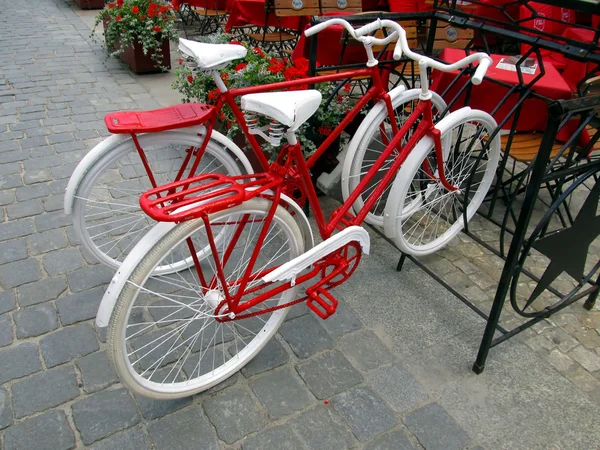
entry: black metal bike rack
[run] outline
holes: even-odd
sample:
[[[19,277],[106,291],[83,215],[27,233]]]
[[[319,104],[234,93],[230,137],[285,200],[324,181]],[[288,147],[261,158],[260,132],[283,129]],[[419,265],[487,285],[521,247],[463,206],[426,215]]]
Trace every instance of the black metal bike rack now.
[[[587,80],[600,75],[600,29],[587,28],[596,32],[593,42],[582,42],[543,32],[529,26],[538,16],[534,9],[528,17],[511,17],[504,7],[495,7],[504,17],[502,21],[462,10],[455,0],[435,0],[433,12],[409,14],[380,13],[343,17],[355,25],[371,22],[377,17],[393,20],[428,20],[430,25],[426,40],[421,45],[421,53],[435,57],[434,49],[436,21],[444,21],[458,28],[474,30],[474,38],[467,44],[467,49],[506,54],[511,48],[516,55],[523,44],[530,47],[517,66],[519,85],[507,85],[488,78],[509,90],[503,101],[513,94],[519,99],[499,124],[497,132],[510,120],[515,119],[505,136],[504,155],[498,168],[497,180],[478,214],[499,228],[497,246],[485,241],[467,227],[462,232],[505,261],[490,311],[484,311],[413,257],[407,257],[434,278],[487,322],[473,369],[477,373],[483,372],[490,349],[581,299],[585,299],[584,307],[591,310],[600,292],[600,261],[588,261],[588,247],[600,233],[600,154],[595,156],[593,149],[600,141],[600,95],[554,101],[535,92],[535,82],[524,83],[520,64],[527,56],[536,55],[543,74],[542,50],[556,52],[573,61],[587,63],[588,70],[577,87],[580,95]],[[530,98],[538,98],[547,104],[549,119],[535,158],[527,164],[519,162],[519,173],[511,173],[509,179],[503,181],[523,104]],[[600,2],[596,0],[541,0],[542,3],[600,15]],[[524,322],[508,331],[498,323],[508,299],[513,310]],[[472,83],[465,83],[453,98],[445,98],[449,111],[461,99],[467,107]],[[310,39],[311,71],[332,70],[333,67],[316,67],[317,34]],[[545,272],[537,275],[531,271],[527,259],[536,257],[546,262]],[[570,276],[571,284],[568,289],[559,289],[552,283],[563,278],[564,271]],[[445,96],[464,73],[472,73],[473,68],[465,68],[441,95]],[[534,213],[538,205],[544,205],[545,214],[538,218]],[[313,17],[312,24],[319,23],[331,17]],[[529,285],[531,291],[520,292],[521,284]],[[516,0],[511,5],[527,5],[526,0]],[[340,65],[333,68],[340,70],[358,65]],[[398,62],[384,60],[382,64],[392,66]],[[407,255],[403,255],[398,264],[399,271]],[[575,129],[564,139],[564,131]],[[481,1],[471,0],[472,5],[481,5]],[[587,144],[581,144],[584,134],[588,139]],[[556,136],[562,131],[560,143]]]

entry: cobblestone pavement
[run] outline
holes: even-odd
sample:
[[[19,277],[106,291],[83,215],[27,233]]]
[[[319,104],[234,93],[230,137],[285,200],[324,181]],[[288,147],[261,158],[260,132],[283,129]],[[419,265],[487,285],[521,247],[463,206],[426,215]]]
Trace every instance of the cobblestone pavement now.
[[[277,336],[242,372],[207,393],[176,401],[155,401],[134,396],[120,385],[107,360],[102,335],[92,321],[111,272],[88,261],[73,238],[70,218],[62,215],[62,192],[78,160],[106,134],[102,118],[107,110],[155,108],[152,94],[114,61],[105,61],[98,45],[89,43],[89,29],[63,0],[32,0],[28,2],[0,1],[0,232],[0,449],[245,449],[362,449],[597,448],[600,432],[595,416],[598,399],[587,394],[597,390],[599,313],[582,313],[578,304],[546,325],[531,332],[527,342],[533,350],[514,340],[495,350],[485,374],[477,377],[469,370],[483,323],[410,262],[399,275],[393,270],[398,254],[374,234],[372,253],[355,276],[338,290],[343,303],[333,318],[323,322],[303,307],[294,308]],[[495,263],[464,237],[427,264],[461,289],[484,302],[490,299]]]

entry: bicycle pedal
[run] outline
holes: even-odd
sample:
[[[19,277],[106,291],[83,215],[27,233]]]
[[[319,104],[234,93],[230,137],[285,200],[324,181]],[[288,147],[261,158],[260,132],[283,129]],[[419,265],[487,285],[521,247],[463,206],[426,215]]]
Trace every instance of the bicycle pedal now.
[[[308,296],[307,305],[313,312],[323,319],[327,319],[334,314],[337,308],[338,302],[332,294],[328,291],[319,287],[315,289],[308,288],[307,292]]]

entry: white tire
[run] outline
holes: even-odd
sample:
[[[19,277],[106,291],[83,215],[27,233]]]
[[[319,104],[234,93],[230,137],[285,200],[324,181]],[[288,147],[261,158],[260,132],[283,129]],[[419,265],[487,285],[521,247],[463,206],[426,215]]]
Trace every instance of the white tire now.
[[[384,230],[386,235],[393,238],[401,251],[414,256],[424,256],[440,250],[464,227],[465,207],[467,221],[472,218],[485,198],[494,178],[500,155],[500,140],[498,135],[490,142],[490,137],[498,126],[492,116],[482,111],[471,109],[467,107],[456,111],[447,116],[436,125],[442,135],[445,175],[450,184],[458,188],[455,192],[448,191],[437,179],[432,179],[428,173],[438,177],[438,170],[433,139],[429,135],[419,141],[402,166],[393,183],[385,210]]]

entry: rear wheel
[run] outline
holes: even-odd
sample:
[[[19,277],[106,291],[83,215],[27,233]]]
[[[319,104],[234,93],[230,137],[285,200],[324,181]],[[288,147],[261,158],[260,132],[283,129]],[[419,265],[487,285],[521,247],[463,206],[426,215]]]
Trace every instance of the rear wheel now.
[[[250,317],[225,321],[219,307],[224,298],[224,286],[217,277],[209,290],[201,285],[195,266],[166,275],[155,276],[156,266],[167,266],[189,254],[188,240],[197,248],[209,245],[203,220],[198,219],[179,224],[161,239],[154,248],[141,258],[119,295],[109,326],[108,337],[111,358],[123,383],[136,393],[155,398],[179,398],[203,391],[228,378],[250,361],[274,335],[288,313],[285,307]],[[272,203],[265,199],[253,199],[238,206],[209,216],[211,231],[215,236],[222,227],[230,230],[217,246],[218,261],[225,261],[225,255],[229,254],[223,266],[225,287],[234,295],[239,287]],[[276,210],[240,301],[240,305],[275,287],[282,283],[265,284],[261,279],[266,273],[300,255],[304,250],[301,231],[291,215],[279,205]],[[291,288],[252,307],[242,313],[247,316],[294,300],[295,288]],[[200,265],[203,276],[210,283],[217,272],[214,258],[210,254]]]
[[[84,176],[76,191],[73,209],[74,229],[82,244],[92,256],[102,263],[115,269],[119,267],[129,252],[141,238],[156,222],[147,216],[139,207],[139,199],[141,194],[152,187],[142,161],[132,140],[127,140],[97,161]],[[183,163],[188,151],[196,149],[203,144],[204,137],[192,132],[174,131],[139,135],[139,141],[158,186],[173,181]],[[195,175],[206,173],[220,173],[230,175],[240,175],[241,171],[236,162],[224,146],[214,140],[210,140]],[[163,269],[159,265],[158,272]]]

